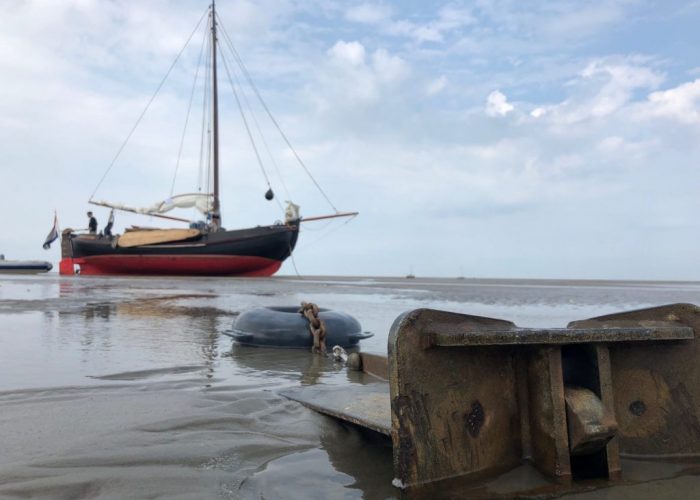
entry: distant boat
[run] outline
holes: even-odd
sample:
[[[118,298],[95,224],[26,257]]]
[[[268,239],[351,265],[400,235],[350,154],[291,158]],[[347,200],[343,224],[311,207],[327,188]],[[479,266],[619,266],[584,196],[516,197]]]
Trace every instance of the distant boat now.
[[[355,216],[358,212],[349,212],[306,218],[301,217],[298,205],[287,202],[284,222],[228,231],[223,228],[220,208],[218,94],[217,83],[217,50],[221,35],[234,59],[239,65],[270,118],[299,162],[326,199],[328,199],[301,161],[261,98],[225,31],[217,35],[219,23],[213,0],[209,9],[207,50],[202,52],[208,55],[205,64],[209,66],[207,92],[209,125],[202,130],[211,134],[206,147],[201,151],[210,151],[206,165],[207,191],[170,196],[167,200],[146,208],[134,208],[119,204],[90,199],[88,203],[108,208],[188,223],[184,228],[164,229],[133,227],[122,235],[111,235],[111,223],[104,235],[65,230],[62,235],[60,274],[107,275],[193,275],[216,276],[269,276],[275,273],[292,253],[297,242],[301,222],[339,217]],[[195,221],[163,214],[175,208],[196,208],[207,221]],[[264,196],[268,201],[275,197],[270,187]],[[226,58],[220,53],[226,72],[230,76]],[[245,121],[248,133],[257,154],[253,137]]]
[[[49,271],[53,268],[52,264],[46,261],[33,261],[29,260],[25,261],[19,260],[6,260],[3,255],[0,255],[0,273],[5,274],[31,274],[44,273]]]
[[[409,272],[405,277],[407,279],[415,279],[415,276],[413,272],[413,266],[411,266]]]

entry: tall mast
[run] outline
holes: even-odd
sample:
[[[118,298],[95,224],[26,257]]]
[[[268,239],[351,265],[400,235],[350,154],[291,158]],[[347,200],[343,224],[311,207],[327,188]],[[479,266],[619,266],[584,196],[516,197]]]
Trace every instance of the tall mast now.
[[[211,9],[212,22],[211,22],[212,44],[212,99],[213,113],[212,117],[213,135],[213,165],[214,199],[212,219],[212,223],[216,229],[221,227],[220,199],[219,182],[219,141],[218,118],[218,97],[217,74],[217,44],[216,23],[215,0],[212,0]]]

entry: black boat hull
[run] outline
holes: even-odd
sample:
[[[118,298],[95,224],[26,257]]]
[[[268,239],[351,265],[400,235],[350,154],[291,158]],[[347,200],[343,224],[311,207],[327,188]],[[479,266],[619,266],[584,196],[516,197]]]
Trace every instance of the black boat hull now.
[[[205,233],[189,240],[138,246],[125,248],[116,246],[115,238],[85,235],[63,234],[63,255],[60,268],[61,274],[74,274],[77,265],[80,275],[163,275],[238,276],[270,276],[276,272],[295,247],[298,236],[298,225],[285,225],[280,224],[239,230]]]
[[[53,267],[51,263],[44,261],[12,261],[0,259],[0,274],[33,274],[49,272]]]

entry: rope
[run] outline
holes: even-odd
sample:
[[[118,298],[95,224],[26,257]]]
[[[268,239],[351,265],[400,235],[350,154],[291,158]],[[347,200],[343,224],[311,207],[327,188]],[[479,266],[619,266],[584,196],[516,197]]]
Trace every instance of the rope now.
[[[205,16],[209,12],[209,8],[207,8],[200,18],[197,24],[189,36],[185,44],[181,49],[153,94],[124,141],[119,148],[116,154],[98,183],[91,195],[89,200],[92,200],[97,191],[105,179],[141,121],[153,102],[181,56],[196,32]]]
[[[309,321],[309,329],[313,339],[312,353],[326,354],[326,346],[325,342],[326,332],[326,327],[324,322],[319,317],[319,307],[313,303],[302,302],[301,307],[298,312]]]
[[[217,13],[217,18],[226,42],[228,43],[230,51],[233,53],[237,63],[240,67],[249,84],[253,90],[268,116],[295,157],[298,162],[302,167],[318,190],[336,213],[339,212],[321,187],[311,173],[296,151],[276,120],[267,106],[246,68],[243,62],[235,48]]]
[[[289,256],[293,265],[293,267],[298,278],[303,279],[298,270],[295,260],[292,250],[291,245],[289,245]]]
[[[234,90],[237,86],[240,90],[240,95],[243,96],[243,100],[247,105],[251,117],[258,130],[258,134],[267,149],[267,144],[253,112],[243,89],[239,83],[235,70],[229,73],[229,69],[223,50],[221,52],[221,59],[224,63],[224,67],[229,78],[229,82],[233,91],[240,112],[248,132],[248,136],[255,152],[255,155],[258,159],[258,163],[267,183],[268,189],[272,190],[270,183],[270,179],[268,175],[253,136],[252,132],[248,127],[248,122],[243,112],[243,108],[238,98],[238,93]],[[274,199],[281,212],[284,213],[284,207],[277,196]],[[284,189],[287,194],[287,198],[290,198],[286,185]],[[266,153],[271,157],[269,148]],[[279,177],[279,168],[276,173]],[[272,163],[277,166],[272,158]],[[284,185],[284,180],[281,184]]]
[[[170,196],[173,196],[174,192],[175,184],[179,167],[186,134],[193,102],[197,83],[201,66],[201,62],[203,53],[206,44],[207,34],[207,30],[205,30],[198,58],[197,65],[187,110],[186,117],[180,142],[178,152],[176,164],[171,187]]]
[[[221,50],[221,58],[237,103],[243,121],[258,162],[258,164],[267,184],[268,188],[272,190],[271,184],[258,149],[247,119],[241,102],[238,93],[235,88],[238,81],[236,78],[235,71],[233,74],[229,71],[229,67],[223,52]],[[285,212],[278,198],[274,197],[275,200],[281,212]],[[245,100],[245,95],[241,90],[241,93]]]
[[[318,237],[310,241],[304,240],[303,249],[312,248],[316,249],[317,243],[327,238],[331,234],[353,221],[356,216],[348,217],[347,220],[341,224],[335,226],[319,235]],[[325,226],[320,230],[323,231],[329,227],[334,223],[331,221]],[[308,225],[305,229],[305,231],[309,231]]]
[[[283,187],[284,191],[286,195],[286,199],[291,200],[292,197],[285,182],[278,165],[272,153],[263,133],[249,100],[243,87],[240,83],[236,73],[235,68],[233,68],[232,72],[235,85],[239,88],[245,104],[252,119],[258,134],[268,156],[274,168],[278,178]],[[223,49],[222,51],[222,58],[223,56]]]
[[[259,165],[259,166],[267,184],[268,188],[271,188],[270,182],[257,147],[244,112],[243,107],[237,92],[226,60],[222,52],[221,57],[225,69],[234,95],[246,130]]]
[[[212,151],[213,147],[212,132],[213,100],[210,98],[212,90],[211,85],[211,70],[212,60],[211,45],[212,41],[210,40],[208,44],[207,60],[209,64],[208,63],[207,71],[205,103],[207,107],[206,136],[207,137],[206,144],[206,188],[205,192],[210,194],[213,190],[212,180],[213,170]],[[210,30],[213,20],[210,15],[210,22],[208,26]],[[211,213],[206,216],[210,217]]]
[[[208,110],[209,80],[210,75],[208,70],[210,63],[211,55],[209,38],[207,36],[207,53],[205,61],[205,76],[203,97],[202,106],[202,121],[201,130],[198,172],[198,189],[201,193],[204,177],[204,164],[205,139],[208,120]],[[207,178],[206,192],[210,191]],[[209,21],[207,27],[207,32],[210,27]]]

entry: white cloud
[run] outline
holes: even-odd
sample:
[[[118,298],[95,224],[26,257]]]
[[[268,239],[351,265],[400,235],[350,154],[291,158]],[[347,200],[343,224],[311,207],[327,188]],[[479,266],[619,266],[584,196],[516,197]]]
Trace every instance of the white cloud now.
[[[314,100],[318,108],[323,110],[344,109],[346,105],[351,107],[358,103],[366,103],[375,102],[390,91],[403,83],[410,72],[410,68],[404,59],[383,48],[378,48],[368,55],[365,46],[358,41],[347,42],[340,40],[333,45],[327,52],[329,63],[319,68],[316,73],[321,85],[321,89],[316,89]]]
[[[471,9],[461,8],[454,5],[447,5],[439,9],[438,18],[434,23],[435,27],[441,31],[445,32],[476,24],[477,20],[475,16],[472,13]]]
[[[434,79],[429,82],[426,88],[426,92],[428,96],[433,96],[438,94],[442,92],[446,87],[448,83],[448,79],[446,75],[442,75],[438,78]]]
[[[572,5],[568,2],[544,2],[534,10],[540,19],[539,28],[546,36],[559,39],[566,38],[578,38],[588,36],[602,28],[621,21],[625,16],[624,0],[622,2],[612,1],[603,1],[593,2],[587,5],[576,2]]]
[[[387,5],[364,3],[348,9],[345,14],[345,18],[351,21],[367,24],[376,24],[390,18],[392,11]]]
[[[688,124],[695,124],[700,123],[700,78],[691,82],[687,82],[669,90],[653,92],[648,97],[648,104],[646,107],[647,112],[652,116],[676,119],[680,122]]]
[[[632,141],[618,135],[610,135],[600,140],[596,145],[597,150],[608,158],[614,158],[618,161],[622,161],[626,165],[635,162],[642,161],[647,158],[654,148],[658,147],[658,138],[653,138],[642,141]]]
[[[406,20],[398,20],[400,21],[393,22],[387,29],[390,34],[409,37],[419,43],[430,42],[439,42],[443,41],[443,35],[438,28],[429,24],[422,25]]]
[[[375,51],[372,55],[372,64],[377,78],[382,82],[392,83],[401,81],[408,75],[408,67],[406,63],[401,57],[389,54],[387,50],[380,48]]]
[[[328,52],[333,58],[341,62],[350,64],[354,66],[360,66],[364,64],[365,60],[365,48],[359,41],[346,42],[342,40],[338,40]]]
[[[663,75],[656,73],[650,68],[637,65],[625,64],[612,64],[597,60],[590,63],[580,75],[585,79],[601,79],[606,82],[592,100],[588,103],[590,115],[594,117],[604,117],[614,112],[624,105],[628,103],[634,90],[641,89],[655,88],[664,80]]]
[[[403,36],[411,38],[418,43],[432,42],[436,43],[443,42],[447,35],[460,31],[463,28],[475,24],[477,21],[469,9],[460,8],[453,5],[447,5],[440,9],[436,18],[430,21],[423,23],[419,23],[403,19],[392,22],[386,27],[386,31],[391,34],[398,36]]]
[[[625,140],[619,136],[609,136],[599,141],[598,146],[602,151],[607,152],[612,152],[620,150],[625,144]]]
[[[506,96],[498,90],[494,90],[489,94],[487,98],[485,111],[488,116],[505,116],[514,109],[514,106],[508,102]]]
[[[613,63],[599,60],[591,63],[579,74],[580,79],[573,82],[570,86],[573,90],[572,95],[560,103],[544,108],[538,107],[530,114],[537,118],[541,116],[539,109],[548,110],[555,121],[564,124],[579,123],[619,115],[620,119],[636,120],[641,119],[649,121],[660,118],[670,119],[686,124],[700,123],[700,79],[682,83],[669,89],[653,91],[647,95],[645,101],[635,98],[635,91],[656,89],[664,82],[665,76],[649,67],[633,63]]]
[[[635,102],[636,92],[656,89],[664,80],[665,76],[644,63],[644,59],[633,57],[623,59],[612,57],[591,61],[568,84],[569,95],[559,103],[536,107],[531,113],[533,117],[540,118],[546,114],[552,122],[564,125],[589,122],[593,120],[606,119],[620,112],[625,112]]]

